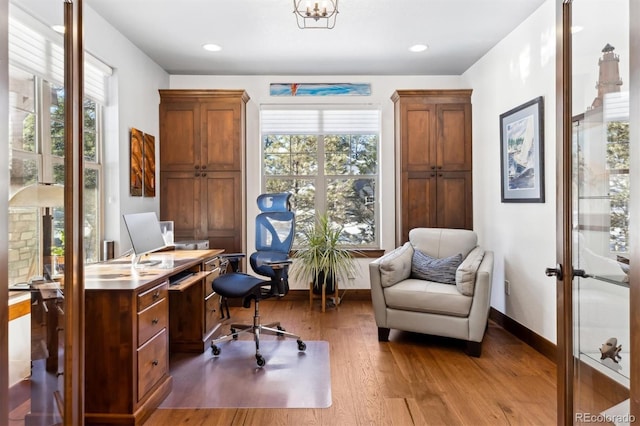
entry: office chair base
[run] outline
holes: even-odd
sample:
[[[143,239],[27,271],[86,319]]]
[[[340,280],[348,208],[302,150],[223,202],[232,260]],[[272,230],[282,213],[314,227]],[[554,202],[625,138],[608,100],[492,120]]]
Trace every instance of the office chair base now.
[[[279,322],[270,323],[266,325],[259,324],[259,318],[254,318],[258,323],[253,325],[243,324],[231,324],[230,329],[230,334],[212,340],[211,345],[212,352],[214,356],[218,356],[222,352],[218,344],[219,343],[230,340],[237,340],[239,335],[245,333],[250,333],[254,334],[254,338],[256,345],[256,359],[258,367],[263,367],[266,363],[266,361],[260,352],[260,342],[259,338],[260,334],[274,335],[280,337],[287,337],[296,339],[298,346],[298,350],[302,352],[306,350],[306,345],[298,335],[288,332],[281,326]]]

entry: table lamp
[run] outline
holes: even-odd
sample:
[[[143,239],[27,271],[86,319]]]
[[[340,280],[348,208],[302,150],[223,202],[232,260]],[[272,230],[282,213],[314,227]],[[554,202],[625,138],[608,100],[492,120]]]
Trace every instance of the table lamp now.
[[[51,279],[49,271],[53,272],[51,268],[52,226],[53,218],[49,208],[64,206],[64,186],[47,183],[35,183],[19,190],[9,199],[9,207],[30,207],[45,208],[44,212],[42,225],[43,259],[43,271],[46,278]]]

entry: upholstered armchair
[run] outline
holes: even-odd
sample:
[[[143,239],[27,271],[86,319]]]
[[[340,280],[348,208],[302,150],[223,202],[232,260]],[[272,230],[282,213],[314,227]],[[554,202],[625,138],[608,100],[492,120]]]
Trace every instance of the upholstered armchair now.
[[[469,355],[479,357],[481,353],[481,345],[488,322],[493,266],[493,252],[483,250],[477,243],[477,233],[469,230],[438,228],[415,228],[410,231],[408,242],[370,263],[370,278],[372,299],[379,341],[388,341],[390,329],[394,329],[461,339],[467,342],[466,351]]]

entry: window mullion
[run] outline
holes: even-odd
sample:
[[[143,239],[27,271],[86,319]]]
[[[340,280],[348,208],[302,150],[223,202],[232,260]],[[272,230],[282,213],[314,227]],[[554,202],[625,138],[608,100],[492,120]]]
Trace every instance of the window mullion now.
[[[316,206],[316,210],[318,213],[322,213],[326,212],[327,206],[326,200],[327,178],[325,175],[325,146],[324,139],[325,135],[322,132],[317,135],[318,146],[317,155],[318,172],[316,178],[316,198],[315,202]]]
[[[40,178],[41,182],[52,183],[54,180],[52,152],[51,131],[51,122],[49,113],[51,105],[51,96],[45,96],[45,93],[50,92],[50,86],[47,82],[36,76],[36,99],[37,117],[39,117],[37,128],[37,139],[39,142],[39,151],[42,157],[41,172]]]

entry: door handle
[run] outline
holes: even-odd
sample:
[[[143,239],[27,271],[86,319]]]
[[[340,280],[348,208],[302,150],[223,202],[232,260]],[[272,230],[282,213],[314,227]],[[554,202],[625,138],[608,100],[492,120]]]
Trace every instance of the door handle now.
[[[584,270],[580,269],[573,269],[572,276],[575,277],[589,278],[590,277]]]
[[[555,268],[546,268],[545,273],[548,277],[554,276],[559,280],[563,280],[562,269],[562,265],[558,264],[557,264]]]

